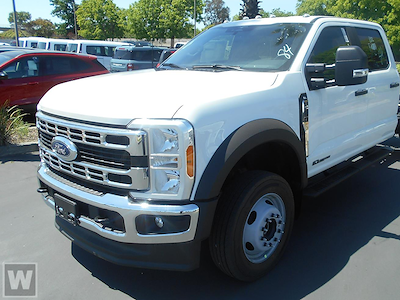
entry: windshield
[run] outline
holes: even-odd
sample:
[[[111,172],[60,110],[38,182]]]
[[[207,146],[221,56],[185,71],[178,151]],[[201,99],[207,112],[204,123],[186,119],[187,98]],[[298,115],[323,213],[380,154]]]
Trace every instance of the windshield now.
[[[0,55],[0,65],[1,65],[7,62],[15,57],[24,53],[25,52],[21,51],[15,50],[17,51],[10,51],[2,52]]]
[[[10,57],[8,57],[4,55],[0,54],[0,65],[1,65],[6,62],[10,60]]]
[[[211,68],[214,70],[234,66],[241,70],[262,71],[284,71],[289,69],[304,40],[311,25],[307,24],[289,24],[285,24],[233,26],[228,27],[220,26],[210,29],[197,37],[171,57],[167,61],[164,65],[168,66],[199,70],[203,67],[204,69]]]

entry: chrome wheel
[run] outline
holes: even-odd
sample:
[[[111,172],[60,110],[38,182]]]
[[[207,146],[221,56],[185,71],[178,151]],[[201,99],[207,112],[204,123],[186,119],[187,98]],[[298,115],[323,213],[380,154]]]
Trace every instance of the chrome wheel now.
[[[270,193],[263,196],[255,203],[247,217],[243,232],[243,246],[244,252],[248,260],[253,263],[261,263],[269,258],[276,249],[281,241],[284,232],[286,217],[286,212],[284,203],[281,197],[274,193]]]

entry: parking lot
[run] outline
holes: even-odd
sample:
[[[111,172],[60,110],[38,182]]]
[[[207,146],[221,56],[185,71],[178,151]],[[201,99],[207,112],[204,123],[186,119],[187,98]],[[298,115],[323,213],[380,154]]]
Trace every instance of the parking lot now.
[[[398,299],[400,294],[400,196],[400,139],[394,138],[386,143],[395,149],[394,153],[384,161],[365,170],[316,199],[305,199],[300,218],[296,221],[294,232],[287,251],[278,266],[265,277],[254,283],[241,283],[227,277],[215,268],[210,258],[204,250],[200,269],[186,273],[128,268],[108,263],[74,246],[54,228],[54,212],[46,206],[37,192],[36,170],[39,160],[37,152],[20,155],[0,157],[0,209],[1,213],[0,226],[0,262],[5,263],[14,262],[37,263],[38,273],[38,299],[251,299],[391,299]],[[3,269],[0,276],[3,281],[4,274]]]

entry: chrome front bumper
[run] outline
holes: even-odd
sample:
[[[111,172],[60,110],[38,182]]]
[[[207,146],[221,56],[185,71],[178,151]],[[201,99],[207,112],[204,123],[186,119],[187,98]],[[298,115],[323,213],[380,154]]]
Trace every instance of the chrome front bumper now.
[[[131,201],[127,196],[123,196],[107,193],[102,195],[98,195],[85,188],[70,184],[66,181],[59,181],[43,162],[41,163],[38,170],[38,178],[42,183],[55,191],[61,194],[91,206],[116,212],[122,216],[125,227],[125,232],[118,232],[105,229],[98,223],[93,220],[83,216],[79,217],[79,226],[96,233],[101,236],[111,240],[124,243],[147,244],[179,243],[188,242],[194,240],[199,220],[199,208],[196,204],[174,205],[166,205],[152,204],[148,202],[139,203]],[[136,227],[135,221],[137,217],[143,215],[147,215],[163,217],[164,216],[190,216],[189,228],[182,232],[173,233],[147,234],[140,234]],[[43,198],[46,204],[55,209],[55,204],[53,197],[47,193],[43,193]]]

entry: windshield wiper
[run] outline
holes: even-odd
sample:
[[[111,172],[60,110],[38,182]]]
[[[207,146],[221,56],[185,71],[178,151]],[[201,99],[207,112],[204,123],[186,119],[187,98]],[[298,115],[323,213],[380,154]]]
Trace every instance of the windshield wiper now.
[[[196,65],[192,66],[192,69],[205,69],[222,70],[235,70],[240,71],[244,70],[241,67],[237,66],[222,65],[218,64],[213,64],[215,65]]]
[[[164,63],[166,64],[162,64],[161,67],[164,66],[173,68],[178,69],[182,69],[182,67],[173,63]]]

